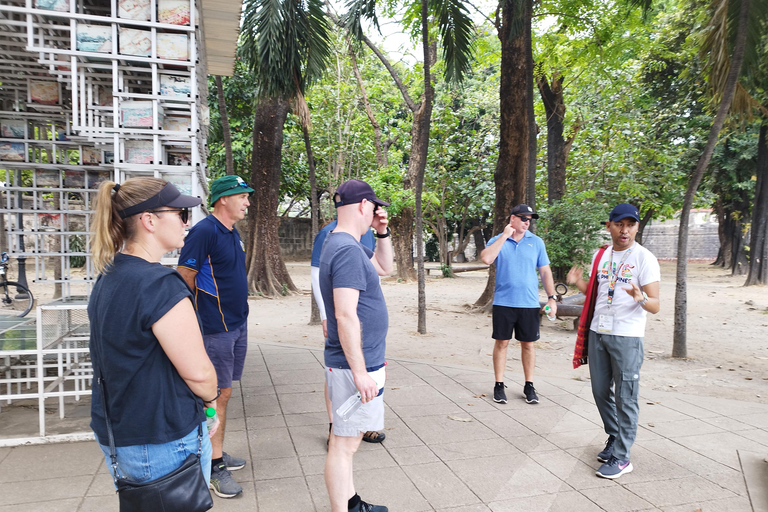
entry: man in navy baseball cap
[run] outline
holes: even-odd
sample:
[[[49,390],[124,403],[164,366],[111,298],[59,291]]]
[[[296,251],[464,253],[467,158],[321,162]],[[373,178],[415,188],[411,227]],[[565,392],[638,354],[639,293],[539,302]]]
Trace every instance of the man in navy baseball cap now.
[[[360,203],[364,199],[384,207],[389,206],[389,203],[383,201],[378,198],[369,184],[364,181],[352,179],[342,183],[338,188],[334,196],[335,208],[346,205]]]
[[[640,222],[639,213],[638,209],[634,206],[628,203],[622,203],[615,206],[609,215],[609,222],[617,222],[626,218],[633,218],[636,222]]]

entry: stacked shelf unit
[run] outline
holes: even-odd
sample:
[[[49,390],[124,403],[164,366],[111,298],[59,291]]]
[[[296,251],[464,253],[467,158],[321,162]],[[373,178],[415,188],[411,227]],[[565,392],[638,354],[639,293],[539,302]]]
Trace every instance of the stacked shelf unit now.
[[[119,182],[134,176],[156,176],[174,183],[183,193],[205,197],[205,143],[208,121],[205,65],[199,61],[201,34],[197,20],[200,0],[3,0],[0,10],[0,214],[6,236],[0,245],[14,257],[34,261],[34,269],[27,263],[29,284],[34,294],[41,284],[57,284],[62,295],[88,294],[95,277],[88,252],[93,205],[99,183],[108,180]],[[193,211],[193,223],[204,216],[202,209]],[[85,261],[84,270],[75,272],[72,267]]]

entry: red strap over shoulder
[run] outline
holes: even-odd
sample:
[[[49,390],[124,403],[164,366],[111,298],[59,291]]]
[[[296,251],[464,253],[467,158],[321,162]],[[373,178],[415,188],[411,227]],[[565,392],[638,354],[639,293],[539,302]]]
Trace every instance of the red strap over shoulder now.
[[[599,263],[608,245],[604,245],[598,251],[593,263],[592,269],[588,283],[585,300],[580,317],[576,341],[573,358],[573,368],[575,369],[588,362],[588,344],[587,344],[589,328],[593,318],[597,293],[597,286],[596,286]]]

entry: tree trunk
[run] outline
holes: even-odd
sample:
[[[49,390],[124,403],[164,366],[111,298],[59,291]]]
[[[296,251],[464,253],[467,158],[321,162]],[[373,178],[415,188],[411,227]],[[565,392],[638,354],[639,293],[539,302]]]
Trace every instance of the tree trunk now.
[[[714,210],[718,220],[718,237],[720,244],[720,246],[716,260],[711,264],[713,265],[723,267],[729,266],[730,261],[730,247],[727,242],[728,238],[726,231],[726,224],[727,220],[724,212],[725,210],[720,197],[717,197],[714,207]]]
[[[226,171],[227,175],[234,175],[234,167],[232,147],[231,135],[227,109],[226,105],[221,76],[216,75],[215,80],[217,92],[219,111],[221,120],[224,144],[226,161]]]
[[[298,291],[289,275],[281,254],[278,235],[278,221],[277,212],[279,200],[279,189],[281,177],[281,155],[283,140],[283,128],[289,109],[288,101],[281,98],[270,98],[261,101],[256,105],[254,119],[252,171],[251,186],[255,191],[252,197],[252,206],[248,211],[251,235],[249,239],[250,253],[247,259],[249,290],[269,297]]]
[[[648,223],[649,223],[653,216],[654,211],[650,208],[641,219],[639,225],[638,232],[636,238],[637,243],[642,245],[643,241],[643,237],[644,231]]]
[[[761,284],[768,284],[768,265],[765,261],[768,257],[768,244],[766,240],[768,233],[768,121],[764,121],[761,127],[758,143],[757,178],[753,210],[751,229],[749,271],[745,286]]]
[[[677,259],[673,346],[672,356],[678,358],[687,358],[687,254],[690,212],[694,198],[706,169],[709,163],[720,133],[733,100],[741,68],[745,51],[750,0],[741,0],[739,10],[738,25],[736,31],[736,37],[729,71],[719,107],[711,128],[707,143],[694,172],[690,179],[686,192],[680,218]]]
[[[564,119],[566,110],[563,93],[563,76],[555,73],[552,78],[552,82],[550,86],[546,76],[537,76],[537,84],[545,107],[547,127],[547,166],[548,188],[548,204],[551,205],[555,202],[560,200],[565,196],[566,176],[566,161],[567,157],[566,142],[564,135]]]
[[[525,199],[530,155],[530,114],[528,105],[533,93],[531,85],[533,68],[530,42],[532,6],[531,0],[522,0],[518,2],[506,1],[501,8],[501,23],[498,29],[498,36],[501,42],[500,111],[500,131],[499,154],[494,176],[496,194],[495,198],[493,232],[498,235],[508,222],[511,208]],[[484,307],[493,299],[495,269],[490,272],[485,290],[474,305]]]
[[[407,282],[415,279],[416,277],[413,266],[412,236],[413,232],[413,208],[404,208],[398,215],[391,218],[389,224],[392,232],[393,250],[397,269],[396,276],[399,280]]]
[[[302,127],[304,140],[308,162],[310,189],[311,225],[311,239],[314,240],[319,230],[319,209],[316,179],[315,164],[309,134],[309,129],[307,125],[303,123]],[[321,323],[321,318],[318,306],[313,293],[310,293],[311,313],[309,325],[317,325]]]
[[[422,196],[428,151],[431,116],[433,108],[434,92],[431,74],[431,67],[436,60],[437,49],[435,41],[430,42],[429,25],[428,0],[422,0],[421,5],[422,45],[424,57],[423,81],[424,91],[418,111],[414,113],[414,125],[412,131],[413,136],[409,162],[409,173],[413,176],[412,180],[415,190],[415,225],[416,239],[418,290],[418,310],[417,331],[421,334],[427,334],[426,319],[426,306],[424,252],[424,239]]]

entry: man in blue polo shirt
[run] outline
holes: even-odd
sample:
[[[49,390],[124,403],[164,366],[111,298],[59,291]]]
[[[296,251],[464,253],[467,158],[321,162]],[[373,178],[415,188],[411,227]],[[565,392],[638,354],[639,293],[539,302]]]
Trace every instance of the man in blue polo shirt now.
[[[214,181],[211,185],[210,201],[213,213],[198,223],[189,231],[180,255],[177,269],[195,294],[195,303],[202,325],[206,351],[216,369],[220,394],[217,403],[217,414],[221,424],[211,440],[213,448],[211,478],[211,487],[218,496],[225,498],[234,497],[242,493],[242,487],[232,478],[230,471],[244,468],[245,461],[222,452],[226,422],[226,410],[232,388],[232,381],[241,380],[247,348],[248,288],[245,261],[245,248],[234,225],[238,221],[243,219],[250,203],[248,197],[253,191],[239,176],[225,176]]]
[[[548,297],[547,305],[552,309],[551,315],[556,315],[557,307],[553,277],[543,240],[529,231],[531,219],[540,218],[529,205],[519,204],[512,209],[509,223],[500,234],[492,238],[481,254],[481,260],[486,264],[496,263],[495,290],[493,304],[493,331],[492,336],[495,341],[493,360],[495,377],[494,402],[507,403],[504,381],[508,345],[513,333],[521,346],[521,358],[525,379],[523,394],[527,403],[536,404],[539,400],[532,382],[535,364],[535,341],[539,339],[540,310],[536,269],[538,268],[541,280]]]

